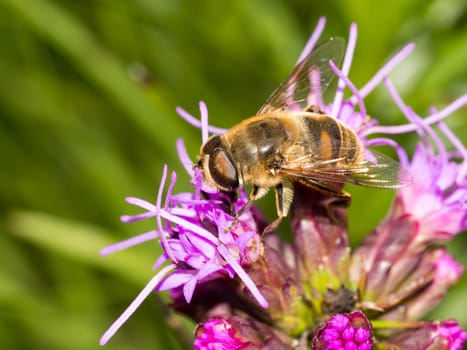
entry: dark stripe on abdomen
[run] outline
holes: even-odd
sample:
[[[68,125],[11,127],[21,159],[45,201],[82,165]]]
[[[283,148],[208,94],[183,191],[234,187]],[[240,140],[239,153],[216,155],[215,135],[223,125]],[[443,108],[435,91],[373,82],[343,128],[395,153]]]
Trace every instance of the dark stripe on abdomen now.
[[[360,145],[357,136],[350,129],[342,127],[342,149],[341,156],[345,157],[348,164],[350,164],[354,162],[358,156],[358,152],[360,151]]]
[[[342,137],[343,137],[341,129],[339,123],[331,118],[328,119],[330,120],[326,122],[324,128],[323,132],[326,132],[329,136],[331,140],[332,148],[332,150],[331,159],[335,159],[339,157],[341,152],[342,144]]]
[[[315,118],[308,116],[303,117],[303,123],[304,131],[302,129],[303,137],[309,141],[308,147],[311,148],[307,151],[315,156],[317,161],[319,159],[320,149],[320,141],[322,126],[323,123]]]
[[[341,127],[337,121],[330,117],[325,115],[316,115],[312,117],[310,116],[304,118],[304,125],[310,138],[310,142],[313,148],[313,152],[316,156],[317,160],[321,159],[322,160],[337,159],[340,155],[342,143],[343,144]]]

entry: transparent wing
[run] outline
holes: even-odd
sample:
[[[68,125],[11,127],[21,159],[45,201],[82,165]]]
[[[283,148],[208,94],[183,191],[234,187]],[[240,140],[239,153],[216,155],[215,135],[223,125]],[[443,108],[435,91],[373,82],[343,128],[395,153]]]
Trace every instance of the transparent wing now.
[[[281,172],[291,177],[309,179],[317,182],[341,184],[344,183],[351,183],[362,186],[380,188],[400,188],[411,184],[412,180],[410,175],[406,170],[401,168],[400,164],[396,161],[389,157],[372,150],[365,150],[363,156],[364,160],[357,163],[347,164],[344,158],[337,158],[328,160],[316,159],[316,156],[312,155],[303,156],[285,164],[281,168]]]
[[[266,113],[272,110],[287,108],[294,109],[304,109],[316,101],[320,101],[322,96],[333,80],[335,76],[329,65],[329,60],[332,60],[338,67],[342,60],[345,47],[344,39],[340,38],[332,38],[318,46],[307,56],[300,62],[296,66],[293,71],[287,79],[281,83],[279,87],[275,90],[266,102],[257,113],[257,115]]]

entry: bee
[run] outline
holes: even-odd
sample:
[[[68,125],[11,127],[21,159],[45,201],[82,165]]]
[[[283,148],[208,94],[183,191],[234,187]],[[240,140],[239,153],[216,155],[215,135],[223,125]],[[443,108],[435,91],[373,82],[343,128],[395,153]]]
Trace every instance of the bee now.
[[[351,195],[342,188],[342,184],[349,183],[378,188],[396,188],[402,185],[399,163],[386,156],[366,150],[355,131],[339,120],[323,113],[315,104],[333,80],[334,74],[329,65],[329,59],[337,64],[341,61],[344,48],[344,41],[338,37],[327,41],[315,49],[297,65],[289,77],[277,88],[255,116],[246,119],[233,127],[224,134],[211,136],[202,146],[195,166],[201,170],[205,182],[221,191],[232,193],[247,184],[252,186],[247,204],[237,213],[235,221],[256,200],[264,196],[270,188],[274,188],[277,213],[277,218],[264,231],[270,231],[276,228],[289,211],[294,196],[294,184],[298,183],[326,193],[339,199],[344,206],[350,203]]]

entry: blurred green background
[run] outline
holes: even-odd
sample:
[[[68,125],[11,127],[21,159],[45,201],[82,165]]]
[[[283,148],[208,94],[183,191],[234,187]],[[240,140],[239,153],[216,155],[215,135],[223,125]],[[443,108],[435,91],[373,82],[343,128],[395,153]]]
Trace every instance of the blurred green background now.
[[[151,267],[159,251],[152,243],[104,258],[98,256],[99,248],[151,228],[153,223],[125,225],[119,222],[119,215],[137,212],[123,201],[128,195],[154,200],[164,162],[179,173],[178,191],[188,189],[187,177],[177,159],[174,145],[177,137],[183,137],[193,158],[200,146],[200,132],[182,121],[174,112],[179,105],[198,116],[198,100],[205,100],[209,108],[211,125],[227,127],[254,113],[291,69],[320,15],[328,19],[324,37],[347,36],[350,23],[356,21],[359,27],[359,39],[350,78],[361,87],[392,53],[409,41],[417,43],[416,50],[391,77],[406,101],[424,116],[431,105],[441,108],[467,91],[467,4],[462,0],[376,2],[371,0],[345,1],[287,1],[81,0],[0,0],[0,152],[3,166],[0,175],[0,260],[0,348],[5,349],[98,349],[98,338],[136,295],[152,275]],[[181,349],[166,324],[161,303],[151,297],[110,342],[106,349]],[[350,219],[353,243],[358,242],[384,215],[393,196],[392,192],[354,188]],[[430,317],[457,318],[467,330],[467,283],[465,278]],[[385,124],[404,122],[401,114],[390,102],[384,90],[380,89],[367,99],[368,112]],[[448,123],[466,144],[467,112],[465,108],[449,118]],[[466,264],[467,239],[458,236],[449,251]],[[409,148],[413,147],[415,137],[399,139]]]

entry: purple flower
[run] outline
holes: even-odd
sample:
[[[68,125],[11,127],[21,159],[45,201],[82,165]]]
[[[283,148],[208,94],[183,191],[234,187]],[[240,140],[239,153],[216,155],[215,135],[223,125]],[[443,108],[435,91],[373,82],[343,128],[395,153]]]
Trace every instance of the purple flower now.
[[[342,349],[349,350],[368,350],[372,349],[373,343],[373,336],[371,324],[366,317],[361,311],[355,311],[349,314],[336,314],[326,321],[325,324],[316,331],[313,337],[313,350],[338,350]]]
[[[194,350],[201,350],[219,349],[224,350],[240,350],[244,349],[253,350],[267,349],[284,350],[293,350],[292,346],[283,342],[277,331],[274,331],[262,324],[253,320],[236,316],[224,318],[220,317],[214,317],[199,325],[195,332]]]
[[[438,112],[432,109],[431,114],[425,118],[421,118],[409,107],[402,100],[388,79],[385,84],[391,95],[405,116],[412,124],[405,127],[406,131],[416,128],[422,141],[417,145],[410,164],[402,160],[405,167],[410,170],[413,180],[413,185],[403,188],[398,191],[397,203],[394,210],[409,213],[421,226],[421,237],[428,241],[438,241],[450,239],[453,235],[465,231],[467,227],[467,150],[457,137],[442,123],[441,119],[456,109],[467,104],[467,94],[463,96],[447,107]],[[449,152],[439,136],[429,125],[436,121],[440,132],[455,148],[455,152]],[[404,127],[385,127],[386,132],[404,131]],[[381,127],[376,131],[382,131]]]
[[[112,245],[103,249],[100,255],[106,255],[159,237],[164,253],[157,260],[154,268],[157,269],[167,262],[171,263],[160,270],[147,285],[130,306],[102,337],[101,344],[105,344],[149,294],[154,290],[158,291],[182,288],[184,299],[189,303],[198,284],[217,278],[238,276],[249,290],[251,294],[262,307],[267,307],[268,303],[243,268],[258,259],[261,244],[251,210],[244,213],[232,230],[226,232],[224,228],[229,227],[235,217],[226,213],[226,208],[232,207],[234,211],[246,203],[246,197],[243,191],[235,203],[224,194],[204,192],[200,174],[194,174],[193,184],[195,188],[194,193],[171,194],[177,178],[173,172],[164,206],[162,206],[162,193],[167,175],[167,168],[165,166],[156,205],[130,196],[126,201],[145,210],[142,214],[121,217],[123,222],[131,222],[151,218],[156,218],[158,229],[135,237],[129,240]],[[186,157],[181,143],[179,143],[181,158]],[[161,223],[164,218],[166,224]]]
[[[462,350],[464,344],[467,339],[467,333],[462,330],[457,322],[452,320],[449,320],[441,322],[435,322],[426,324],[412,331],[402,333],[392,339],[391,344],[401,349],[434,350],[434,349],[445,350]]]
[[[196,337],[194,344],[194,349],[198,350],[217,349],[242,349],[251,346],[251,342],[243,340],[236,335],[234,326],[229,322],[220,318],[213,318],[204,323],[199,325],[195,333]]]
[[[154,267],[158,272],[129,307],[101,338],[104,345],[150,293],[168,289],[172,300],[171,307],[198,322],[194,344],[195,349],[324,349],[355,349],[364,350],[373,348],[430,349],[460,349],[467,336],[455,321],[422,322],[418,321],[444,298],[449,288],[457,282],[463,273],[463,267],[450,256],[442,244],[467,228],[467,150],[451,131],[441,121],[467,103],[467,93],[440,111],[431,110],[430,116],[422,118],[404,103],[387,77],[389,73],[415,46],[410,43],[395,55],[363,87],[358,88],[348,79],[357,37],[357,28],[354,23],[350,29],[349,41],[341,69],[330,60],[330,68],[339,79],[337,92],[331,104],[323,102],[319,71],[310,71],[311,90],[307,102],[354,129],[365,147],[388,145],[394,148],[401,164],[400,181],[408,185],[397,190],[396,199],[388,215],[352,253],[349,244],[346,210],[329,194],[295,183],[295,200],[291,209],[292,242],[286,242],[275,232],[265,235],[259,234],[269,225],[257,208],[251,207],[235,222],[235,214],[249,201],[243,189],[236,195],[218,192],[204,183],[200,174],[188,165],[192,163],[181,140],[177,142],[179,156],[192,180],[193,192],[173,194],[176,178],[173,172],[164,200],[163,195],[167,174],[166,166],[155,205],[137,198],[127,198],[128,202],[144,209],[142,214],[121,217],[125,223],[155,217],[157,229],[103,249],[103,256],[156,238],[163,249]],[[382,82],[407,120],[407,125],[381,126],[367,115],[364,98]],[[179,107],[176,111],[189,123],[201,129],[203,143],[211,133],[222,133],[226,130],[209,126],[207,106],[200,102],[200,121]],[[389,135],[416,132],[421,140],[411,158]],[[300,57],[298,63],[312,51],[324,27],[326,21],[322,18]],[[344,99],[344,89],[349,89],[353,96]],[[443,138],[452,145],[455,151],[448,151]],[[288,108],[297,109],[299,104],[291,100]],[[442,136],[435,132],[435,124]]]
[[[467,209],[466,205],[467,191],[467,150],[452,132],[439,120],[453,110],[467,103],[467,94],[439,112],[433,111],[427,118],[421,118],[409,107],[404,104],[389,80],[385,80],[385,85],[396,103],[407,118],[413,124],[393,127],[376,127],[378,132],[404,132],[414,129],[419,134],[421,142],[417,144],[411,161],[401,157],[402,165],[411,172],[413,182],[412,186],[403,187],[398,190],[394,204],[388,215],[353,253],[351,268],[351,279],[363,287],[362,299],[370,302],[378,308],[393,310],[381,314],[380,319],[403,320],[414,320],[423,316],[440,302],[451,286],[458,282],[463,272],[463,267],[459,264],[442,248],[427,249],[430,245],[445,242],[467,229]],[[455,148],[456,152],[448,152],[441,138],[429,124],[436,121],[440,132]],[[403,309],[395,307],[403,300],[407,300]]]
[[[360,259],[366,262],[362,257],[363,251],[369,252],[373,249],[363,249],[359,247],[354,254],[354,258],[351,269],[358,267],[362,270],[367,269],[366,273],[351,277],[355,283],[361,283],[361,300],[379,311],[377,319],[404,321],[420,319],[430,311],[443,299],[449,288],[458,282],[463,272],[463,267],[458,263],[447,253],[445,248],[440,247],[413,254],[403,252],[376,258],[372,266],[364,267],[356,262]],[[408,233],[414,236],[413,232],[406,232],[394,231],[403,234]],[[393,247],[395,243],[390,242],[388,247]],[[384,255],[384,251],[379,254]]]
[[[466,201],[467,195],[467,178],[461,172],[465,172],[465,164],[467,164],[467,158],[463,159],[464,164],[455,163],[444,149],[440,150],[445,154],[436,154],[426,145],[418,144],[410,165],[410,170],[413,177],[414,185],[398,191],[398,198],[400,209],[410,213],[422,225],[421,230],[425,231],[426,239],[450,239],[452,235],[459,233],[467,229]]]

